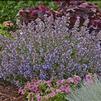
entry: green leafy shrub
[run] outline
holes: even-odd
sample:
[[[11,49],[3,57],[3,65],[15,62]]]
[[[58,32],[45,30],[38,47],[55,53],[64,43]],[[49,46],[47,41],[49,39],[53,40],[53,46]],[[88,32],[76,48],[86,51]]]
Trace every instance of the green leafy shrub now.
[[[27,4],[27,2],[23,1],[18,2],[14,1],[3,1],[1,0],[0,3],[0,10],[1,8],[0,13],[0,23],[2,23],[4,21],[10,20],[15,22],[16,18],[16,13],[17,15],[18,10],[24,7],[31,6],[34,4],[30,2]]]
[[[97,80],[95,80],[94,84],[88,85],[89,86],[85,85],[81,85],[83,86],[75,92],[77,93],[72,92],[71,95],[66,99],[69,99],[69,101],[101,101],[101,82]]]
[[[7,31],[10,30],[9,28],[5,27],[1,24],[0,25],[0,35],[3,35],[5,37],[11,38],[11,34]]]
[[[23,8],[31,7],[35,7],[36,6],[40,3],[42,3],[42,1],[40,0],[22,0],[17,2],[16,0],[0,0],[0,23],[3,23],[5,21],[12,20],[10,21],[16,22],[16,17],[18,16],[16,16],[19,10]],[[54,8],[52,9],[56,9],[57,6],[54,5],[56,4],[51,1],[53,0],[44,0],[44,2],[43,0],[44,4],[49,5],[47,6]]]
[[[26,97],[24,98],[30,99],[32,100],[27,100],[29,101],[33,101],[32,99],[37,98],[38,99],[34,101],[68,101],[66,98],[66,95],[70,94],[72,88],[72,90],[73,90],[77,89],[81,82],[81,78],[79,76],[75,75],[74,76],[67,79],[57,80],[47,80],[49,81],[41,80],[35,80],[35,79],[30,82],[29,81],[23,86],[25,87],[21,87],[19,90],[19,94],[21,94],[21,95]]]
[[[48,99],[48,101],[67,101],[69,100],[65,98],[66,96],[66,94],[62,93],[57,94],[55,97]]]

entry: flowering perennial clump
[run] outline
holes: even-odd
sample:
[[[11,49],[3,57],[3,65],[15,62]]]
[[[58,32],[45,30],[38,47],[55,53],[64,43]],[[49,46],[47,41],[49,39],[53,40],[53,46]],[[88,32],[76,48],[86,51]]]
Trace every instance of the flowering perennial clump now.
[[[18,94],[25,95],[26,97],[26,98],[31,100],[34,101],[35,97],[36,99],[36,101],[47,101],[51,98],[55,96],[60,93],[66,94],[70,94],[70,93],[72,89],[76,89],[79,85],[81,81],[81,78],[78,76],[76,75],[67,79],[59,80],[47,80],[49,81],[41,80],[32,80],[31,82],[27,82],[25,86],[23,87],[25,88],[20,88],[18,92],[20,93]]]
[[[88,17],[93,17],[93,15],[91,15],[94,9],[94,11],[99,8],[94,8],[92,11],[92,8],[96,6],[93,5],[88,3],[84,3],[80,1],[76,0],[72,5],[70,2],[70,6],[66,6],[69,4],[67,3],[63,8],[65,9],[60,8],[60,12],[50,13],[46,13],[51,10],[49,10],[45,9],[45,11],[42,16],[38,16],[33,20],[28,23],[24,23],[19,25],[22,28],[15,32],[15,37],[11,38],[6,38],[1,35],[0,36],[0,78],[12,81],[14,83],[18,80],[22,82],[22,78],[24,81],[29,80],[33,78],[36,78],[44,80],[55,79],[65,79],[72,75],[77,74],[82,77],[89,71],[91,72],[95,72],[99,74],[101,73],[101,42],[100,40],[101,36],[101,32],[98,25],[94,26],[93,25],[93,18],[92,20]],[[90,6],[90,10],[86,14],[82,7],[86,7],[84,6]],[[81,12],[75,13],[76,10],[77,12],[77,6],[75,5],[79,5],[83,10]],[[73,13],[75,17],[75,22],[71,17]],[[84,16],[83,21],[82,23],[81,20],[82,16],[83,18]],[[57,16],[57,14],[61,15],[62,16]],[[39,13],[39,8],[37,8]],[[61,2],[60,6],[62,6]],[[73,25],[72,23],[71,21],[73,21]],[[97,12],[99,12],[98,9]]]
[[[82,89],[82,83],[83,85],[84,86],[89,87],[96,83],[99,83],[97,82],[96,81],[96,75],[93,75],[89,73],[89,74],[86,75],[83,80],[82,80],[79,76],[75,75],[66,79],[58,80],[47,80],[49,81],[41,80],[32,80],[31,82],[27,82],[24,87],[23,87],[18,90],[19,94],[23,95],[29,100],[27,101],[32,101],[30,100],[34,101],[34,99],[36,99],[35,101],[55,101],[55,97],[56,99],[56,101],[68,101],[70,100],[66,100],[69,99],[71,96],[73,91],[75,95],[78,96],[77,93],[79,89]],[[60,98],[59,100],[57,96],[61,97]],[[67,99],[65,99],[66,97],[66,95],[67,97],[68,95]],[[83,84],[82,82],[83,81]]]

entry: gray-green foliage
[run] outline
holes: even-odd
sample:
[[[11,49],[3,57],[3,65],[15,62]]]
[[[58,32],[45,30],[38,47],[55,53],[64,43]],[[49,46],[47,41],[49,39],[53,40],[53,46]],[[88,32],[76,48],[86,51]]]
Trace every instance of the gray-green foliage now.
[[[91,85],[87,86],[81,85],[83,86],[79,89],[78,89],[76,93],[72,92],[70,96],[68,96],[68,100],[71,101],[101,101],[101,82],[97,80],[95,80],[95,83]]]

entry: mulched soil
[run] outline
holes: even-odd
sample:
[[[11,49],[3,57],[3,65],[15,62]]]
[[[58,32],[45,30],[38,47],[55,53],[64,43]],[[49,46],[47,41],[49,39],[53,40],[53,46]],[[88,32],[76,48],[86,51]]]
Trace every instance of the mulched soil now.
[[[17,93],[18,89],[18,88],[6,82],[0,80],[0,101],[25,101],[22,96],[21,96]]]

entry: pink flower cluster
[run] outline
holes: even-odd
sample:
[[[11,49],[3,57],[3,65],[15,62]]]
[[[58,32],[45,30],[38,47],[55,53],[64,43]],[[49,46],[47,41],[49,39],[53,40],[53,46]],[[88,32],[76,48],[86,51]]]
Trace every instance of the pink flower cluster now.
[[[86,75],[84,81],[83,79],[84,85],[87,85],[88,86],[93,84],[94,82],[94,78],[97,79],[95,77],[96,75],[93,76],[93,75],[89,73],[90,74]]]
[[[31,82],[27,82],[25,86],[23,87],[25,88],[20,88],[19,91],[20,94],[25,95],[25,94],[32,95],[32,93],[34,94],[37,100],[38,101],[42,101],[43,98],[50,98],[56,96],[58,93],[62,93],[69,94],[72,88],[71,85],[77,85],[74,87],[77,87],[81,80],[82,79],[78,76],[76,75],[67,79],[59,80],[47,80],[49,81],[41,80],[32,80]]]

